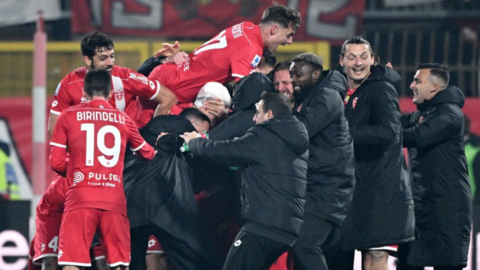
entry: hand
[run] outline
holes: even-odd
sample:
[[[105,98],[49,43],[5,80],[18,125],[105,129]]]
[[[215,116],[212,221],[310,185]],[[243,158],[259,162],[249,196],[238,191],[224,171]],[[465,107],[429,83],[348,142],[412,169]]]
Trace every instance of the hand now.
[[[154,56],[154,58],[158,58],[160,56],[164,56],[168,57],[180,52],[180,45],[178,41],[175,41],[174,45],[168,43],[164,43],[162,44],[162,48],[157,51]]]
[[[166,58],[164,61],[164,63],[175,63],[176,65],[180,65],[187,61],[189,57],[188,58],[188,54],[182,51],[180,52],[179,52]]]
[[[165,132],[161,132],[158,136],[156,142],[157,144],[158,142],[158,140],[163,136],[169,133]]]
[[[222,115],[227,114],[228,110],[225,108],[225,104],[223,102],[220,98],[216,97],[217,98],[213,99],[206,100],[204,105],[206,112],[211,114],[217,117]]]
[[[193,139],[200,137],[199,136],[199,134],[197,132],[193,131],[194,132],[187,132],[182,135],[179,136],[184,139],[187,144]]]

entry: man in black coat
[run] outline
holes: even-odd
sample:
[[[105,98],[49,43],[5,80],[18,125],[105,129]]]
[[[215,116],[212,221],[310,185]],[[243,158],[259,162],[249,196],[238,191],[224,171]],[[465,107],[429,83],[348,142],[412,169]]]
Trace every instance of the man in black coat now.
[[[402,117],[404,144],[408,149],[410,164],[413,177],[412,187],[415,203],[416,230],[419,237],[413,242],[399,246],[400,262],[396,269],[407,270],[413,270],[422,269],[426,266],[432,266],[436,269],[454,269],[459,270],[467,265],[472,217],[472,200],[468,177],[463,135],[464,125],[462,109],[465,101],[462,91],[454,86],[448,86],[449,78],[449,71],[445,65],[437,64],[421,64],[418,69],[410,86],[414,93],[413,101],[417,106],[417,110],[413,113]]]
[[[347,121],[344,115],[343,99],[348,87],[345,77],[337,71],[324,70],[319,57],[311,53],[303,53],[294,58],[290,69],[295,100],[294,114],[306,127],[309,137],[309,159],[307,179],[307,195],[305,216],[301,234],[294,246],[294,261],[295,269],[315,269],[328,270],[323,253],[335,246],[340,239],[342,224],[345,218],[347,210],[352,198],[355,181],[354,176],[355,164],[352,139],[349,133]]]
[[[124,186],[127,202],[127,214],[130,222],[131,242],[132,248],[130,270],[146,269],[145,261],[148,239],[150,235],[155,235],[161,244],[170,264],[176,269],[187,269],[210,270],[219,268],[221,263],[211,248],[211,244],[206,233],[201,214],[195,201],[191,183],[192,171],[184,154],[179,150],[184,141],[178,136],[184,132],[198,130],[208,130],[209,119],[196,108],[185,109],[180,115],[164,115],[155,117],[144,127],[140,129],[140,133],[147,143],[153,146],[159,152],[151,162],[143,162],[132,156],[125,160],[124,175]],[[163,135],[157,141],[159,133]]]
[[[392,69],[374,65],[374,53],[368,41],[360,37],[354,37],[344,42],[341,50],[340,63],[345,70],[349,87],[345,101],[345,113],[353,139],[356,165],[355,171],[356,183],[352,201],[345,220],[342,241],[343,249],[348,251],[351,264],[347,269],[352,269],[354,249],[362,250],[363,259],[363,268],[367,270],[387,270],[388,251],[396,250],[396,246],[390,246],[414,240],[414,213],[410,182],[402,147],[402,137],[400,119],[401,115],[395,86],[401,77]]]
[[[263,93],[254,118],[256,124],[245,135],[235,140],[213,141],[197,138],[197,133],[187,133],[182,136],[188,144],[194,155],[204,158],[213,163],[234,166],[241,166],[240,171],[242,182],[242,216],[245,222],[229,252],[223,269],[234,270],[239,269],[266,269],[273,263],[275,259],[290,248],[298,237],[303,222],[306,185],[306,177],[308,162],[308,136],[304,125],[292,116],[291,109],[288,99],[280,93]]]

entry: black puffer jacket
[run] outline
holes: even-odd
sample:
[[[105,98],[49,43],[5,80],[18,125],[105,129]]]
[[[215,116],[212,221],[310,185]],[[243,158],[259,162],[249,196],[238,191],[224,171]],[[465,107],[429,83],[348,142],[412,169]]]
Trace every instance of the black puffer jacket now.
[[[354,176],[355,165],[353,147],[353,142],[349,133],[347,121],[344,115],[343,99],[348,87],[345,77],[337,71],[327,71],[323,72],[321,78],[310,89],[305,89],[307,94],[300,108],[296,110],[295,115],[299,120],[304,123],[309,135],[309,161],[306,211],[312,214],[329,220],[339,225],[343,223],[347,210],[352,198],[355,181]]]
[[[401,246],[399,250],[408,264],[419,266],[466,266],[470,237],[472,216],[471,193],[468,178],[466,158],[464,153],[463,132],[464,126],[462,108],[465,101],[463,94],[457,87],[451,86],[437,94],[431,99],[417,106],[417,111],[402,118],[404,144],[409,150],[409,156],[413,178],[413,191],[415,207],[416,226],[419,238],[405,246]]]
[[[398,103],[397,92],[394,86],[400,79],[399,74],[392,69],[379,66],[372,66],[370,75],[367,80],[360,85],[352,95],[345,106],[345,114],[353,137],[356,165],[355,171],[356,179],[356,185],[351,205],[350,205],[344,225],[344,236],[342,242],[346,250],[358,249],[403,243],[414,239],[414,221],[413,202],[410,183],[402,146],[402,136],[400,120],[401,115]]]
[[[242,203],[242,215],[245,221],[243,229],[252,233],[266,237],[291,246],[299,235],[303,221],[306,186],[306,177],[308,162],[308,136],[304,125],[291,115],[268,120],[249,129],[247,133],[239,139],[222,141],[212,141],[204,139],[195,139],[189,142],[189,147],[195,155],[204,158],[213,163],[234,166],[241,166],[242,189],[241,193]]]

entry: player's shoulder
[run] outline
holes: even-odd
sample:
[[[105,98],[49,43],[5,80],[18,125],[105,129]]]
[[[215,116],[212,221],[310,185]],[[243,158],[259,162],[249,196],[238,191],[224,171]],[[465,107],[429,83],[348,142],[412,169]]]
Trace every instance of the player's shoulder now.
[[[119,77],[123,79],[128,78],[130,75],[130,73],[134,73],[134,71],[128,67],[118,66],[114,65],[112,69],[112,76],[117,77]]]
[[[85,78],[87,72],[87,68],[85,67],[80,67],[75,69],[68,74],[63,78],[69,81],[82,80]]]

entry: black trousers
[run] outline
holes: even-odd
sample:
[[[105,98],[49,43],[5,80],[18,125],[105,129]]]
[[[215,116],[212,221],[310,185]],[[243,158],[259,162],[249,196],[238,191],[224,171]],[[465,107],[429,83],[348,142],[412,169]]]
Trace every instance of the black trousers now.
[[[237,235],[230,249],[223,269],[226,270],[265,270],[270,268],[277,258],[290,249],[290,246],[262,236],[254,234],[241,230]]]
[[[151,235],[155,235],[162,247],[169,263],[173,265],[174,269],[197,270],[212,270],[221,269],[221,264],[214,254],[208,252],[208,248],[200,252],[194,250],[186,243],[174,237],[164,230],[154,225],[150,225],[133,228],[130,230],[131,234],[131,262],[129,268],[131,270],[145,270],[146,266],[145,259],[149,236]]]
[[[324,253],[336,248],[341,238],[341,227],[322,218],[320,218],[312,214],[306,213],[305,216],[300,235],[294,246],[294,266],[295,270],[306,270],[310,269],[319,270],[328,270],[328,268]]]

